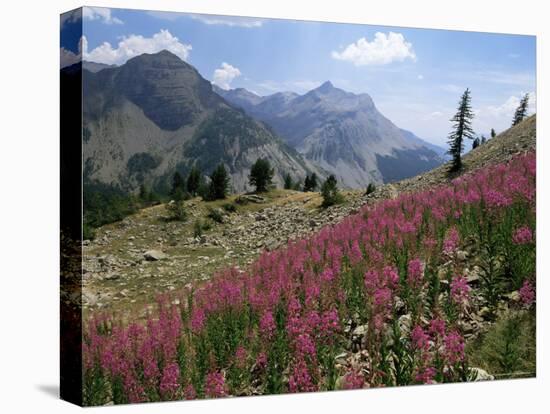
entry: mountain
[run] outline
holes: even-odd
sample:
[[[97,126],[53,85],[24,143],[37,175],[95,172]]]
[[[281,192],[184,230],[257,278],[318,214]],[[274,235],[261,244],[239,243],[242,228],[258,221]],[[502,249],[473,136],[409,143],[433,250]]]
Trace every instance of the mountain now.
[[[129,191],[136,191],[144,183],[158,189],[167,189],[176,170],[185,175],[195,162],[207,175],[222,161],[230,173],[232,190],[241,192],[248,189],[248,175],[251,165],[260,157],[269,159],[276,172],[274,181],[282,186],[284,174],[289,173],[296,178],[302,178],[310,172],[324,173],[279,139],[269,127],[247,115],[244,111],[234,108],[212,90],[212,85],[193,67],[166,50],[155,54],[144,54],[128,60],[124,65],[91,71],[84,64],[83,75],[83,135],[84,177],[86,181],[107,184]]]
[[[312,162],[336,176],[343,186],[353,188],[365,187],[370,182],[389,182],[412,176],[431,169],[441,164],[444,160],[440,149],[424,141],[407,131],[400,129],[380,113],[368,94],[354,94],[335,87],[331,82],[327,82],[303,95],[287,92],[261,97],[243,89],[225,91],[218,88],[216,92],[233,105],[241,108],[255,118],[268,124],[290,145]]]
[[[116,67],[116,65],[111,65],[100,63],[93,62],[89,61],[83,61],[82,63],[82,67],[87,70],[91,72],[96,73],[104,69]]]

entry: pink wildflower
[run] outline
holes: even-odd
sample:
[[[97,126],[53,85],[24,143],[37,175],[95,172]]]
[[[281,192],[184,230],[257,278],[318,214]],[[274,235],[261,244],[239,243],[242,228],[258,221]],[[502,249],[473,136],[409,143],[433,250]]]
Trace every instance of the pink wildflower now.
[[[209,398],[214,398],[225,397],[226,393],[225,379],[223,374],[219,371],[215,371],[207,374],[205,382],[205,395]]]
[[[421,326],[417,325],[411,332],[411,339],[414,347],[419,350],[425,350],[429,349],[429,337]]]
[[[456,228],[452,227],[448,232],[447,236],[446,237],[443,242],[443,253],[444,253],[448,255],[452,255],[457,250],[459,243],[459,234]]]
[[[423,265],[420,259],[414,259],[409,261],[408,268],[408,276],[407,280],[409,285],[414,288],[418,288],[422,285],[424,274],[424,270]]]
[[[519,291],[520,299],[523,304],[527,307],[528,307],[535,301],[536,297],[536,293],[534,288],[531,283],[527,280],[525,280],[522,286]]]
[[[430,321],[430,325],[429,330],[432,335],[438,335],[443,336],[445,332],[445,321],[440,318],[435,318]]]
[[[427,367],[423,369],[415,376],[415,380],[422,383],[427,384],[433,384],[434,382],[434,378],[436,374],[436,372],[435,368],[431,367]]]
[[[451,284],[451,297],[454,303],[461,305],[465,305],[468,301],[469,297],[470,287],[468,284],[467,280],[464,276],[458,275],[452,279]]]
[[[348,390],[359,389],[363,388],[365,384],[365,380],[364,376],[360,370],[349,370],[345,375],[343,379],[343,386],[342,384],[343,389]]]
[[[191,383],[190,383],[185,387],[184,392],[184,398],[187,400],[192,400],[197,398],[197,395],[195,389]]]
[[[179,388],[179,380],[180,372],[179,367],[177,363],[170,363],[164,368],[160,385],[160,392],[161,396],[165,399],[173,399],[177,397],[177,392]]]
[[[272,312],[267,310],[261,318],[259,324],[260,333],[267,339],[273,338],[272,337],[275,332],[276,327]]]
[[[464,358],[464,352],[465,346],[463,337],[455,331],[453,331],[446,335],[444,339],[445,349],[445,354],[447,359],[450,364],[454,364],[463,360]]]
[[[533,240],[533,236],[532,232],[530,228],[526,226],[525,226],[516,230],[512,238],[514,243],[519,245],[531,243]]]

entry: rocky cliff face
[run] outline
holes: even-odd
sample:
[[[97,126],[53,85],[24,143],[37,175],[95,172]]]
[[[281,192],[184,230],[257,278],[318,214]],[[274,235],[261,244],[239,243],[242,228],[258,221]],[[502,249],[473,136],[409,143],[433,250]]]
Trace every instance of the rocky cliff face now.
[[[216,89],[217,93],[236,106],[240,107],[252,116],[269,124],[290,145],[295,148],[307,159],[336,176],[345,187],[356,188],[366,187],[370,182],[379,183],[393,181],[412,176],[435,167],[443,162],[443,158],[434,151],[434,147],[407,131],[400,129],[378,111],[369,94],[354,94],[335,87],[328,81],[323,85],[303,95],[291,93],[279,93],[265,97],[260,97],[242,89],[227,91]]]
[[[251,165],[260,157],[268,157],[276,171],[275,182],[282,186],[284,174],[289,173],[298,179],[315,170],[321,177],[324,173],[283,142],[266,126],[230,105],[212,90],[211,84],[200,75],[196,69],[169,52],[163,51],[155,54],[144,54],[130,60],[120,67],[107,67],[93,72],[85,69],[91,65],[84,65],[83,80],[84,106],[83,135],[84,144],[83,151],[85,180],[112,185],[128,191],[136,191],[142,183],[160,189],[166,189],[175,170],[185,174],[195,162],[207,175],[220,163],[224,163],[230,174],[233,192],[248,190],[247,177]]]

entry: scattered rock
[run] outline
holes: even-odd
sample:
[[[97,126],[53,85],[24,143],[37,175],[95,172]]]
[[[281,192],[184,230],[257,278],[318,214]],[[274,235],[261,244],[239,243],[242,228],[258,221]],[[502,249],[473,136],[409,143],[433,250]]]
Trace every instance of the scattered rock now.
[[[149,250],[144,253],[143,257],[148,261],[156,261],[164,259],[168,256],[163,252],[159,250]]]
[[[490,374],[486,371],[480,368],[474,367],[470,367],[469,369],[470,373],[474,379],[472,380],[475,382],[481,381],[494,380],[495,378],[494,376]]]

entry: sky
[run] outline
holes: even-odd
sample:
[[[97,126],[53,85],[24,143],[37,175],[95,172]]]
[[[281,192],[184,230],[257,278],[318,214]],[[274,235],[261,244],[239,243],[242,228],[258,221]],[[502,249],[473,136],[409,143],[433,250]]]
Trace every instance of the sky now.
[[[120,65],[136,55],[167,49],[195,67],[204,77],[224,89],[243,87],[262,96],[282,91],[292,91],[303,94],[329,80],[337,87],[355,93],[368,93],[382,113],[398,126],[411,131],[425,140],[444,146],[451,128],[450,119],[455,112],[461,95],[467,87],[471,90],[474,114],[473,128],[479,134],[488,134],[491,128],[499,132],[509,127],[515,109],[524,93],[530,93],[530,112],[536,112],[536,37],[532,36],[303,21],[188,14],[182,13],[84,7],[81,12],[68,13],[61,16],[61,66],[66,66],[81,59],[102,63]]]

